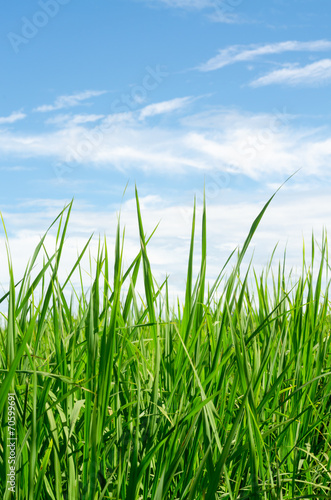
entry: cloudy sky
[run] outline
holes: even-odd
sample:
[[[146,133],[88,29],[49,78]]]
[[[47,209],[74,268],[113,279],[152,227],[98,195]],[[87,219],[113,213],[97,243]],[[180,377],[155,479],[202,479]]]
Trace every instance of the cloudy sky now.
[[[329,0],[253,0],[112,0],[97,2],[90,0],[18,0],[2,4],[0,22],[1,91],[0,96],[0,210],[5,220],[18,279],[40,236],[67,202],[74,198],[73,214],[66,244],[63,275],[91,233],[107,235],[112,245],[118,211],[126,228],[125,254],[128,263],[138,249],[138,233],[134,202],[134,184],[138,187],[146,233],[160,223],[149,249],[154,274],[159,281],[168,273],[173,292],[181,294],[184,284],[194,194],[201,207],[204,183],[207,203],[209,278],[214,278],[230,251],[243,242],[251,223],[265,202],[288,176],[298,171],[276,196],[253,241],[255,267],[264,266],[277,242],[281,256],[286,245],[290,265],[300,266],[303,238],[309,241],[313,230],[317,237],[331,225],[331,135],[330,112],[331,56],[331,6]],[[4,234],[0,231],[0,285],[6,290]],[[98,245],[96,236],[91,251]]]

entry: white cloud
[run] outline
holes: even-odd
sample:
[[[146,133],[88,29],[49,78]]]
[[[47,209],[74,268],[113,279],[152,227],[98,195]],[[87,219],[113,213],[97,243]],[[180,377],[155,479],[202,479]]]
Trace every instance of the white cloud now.
[[[213,71],[234,63],[254,60],[258,57],[265,55],[277,54],[286,52],[295,51],[314,52],[331,50],[331,41],[325,40],[318,40],[316,41],[301,42],[299,41],[288,41],[270,44],[260,45],[234,45],[226,48],[219,51],[218,55],[210,59],[205,63],[201,64],[197,69],[204,72]]]
[[[290,65],[271,72],[253,81],[250,85],[253,87],[257,87],[275,84],[279,84],[293,86],[320,86],[325,85],[331,82],[331,59],[324,59],[304,66]]]
[[[141,113],[156,116],[156,112],[161,113],[177,107],[183,101],[173,101],[155,104],[136,112],[116,114],[108,116],[98,125],[86,123],[76,124],[66,124],[57,130],[39,133],[30,134],[5,130],[0,137],[0,153],[12,157],[16,162],[23,158],[47,158],[53,167],[54,177],[65,177],[80,165],[94,166],[128,172],[135,170],[164,173],[219,172],[246,175],[253,179],[266,179],[270,182],[276,182],[302,167],[306,176],[317,175],[330,178],[331,129],[300,128],[296,126],[295,117],[291,117],[284,109],[268,114],[253,114],[220,108],[196,114],[187,114],[179,119],[176,115],[169,126],[161,120],[150,125],[148,121],[141,121]]]
[[[105,117],[105,115],[87,114],[80,114],[76,115],[66,114],[59,114],[54,117],[47,119],[45,123],[50,124],[61,125],[59,126],[68,125],[77,125],[86,123],[90,123],[98,121]]]
[[[193,101],[192,97],[185,97],[183,98],[177,98],[170,100],[157,103],[146,106],[141,110],[139,115],[141,119],[145,119],[144,118],[171,112],[181,109],[191,102]]]
[[[237,13],[232,12],[228,12],[225,4],[220,4],[220,6],[215,8],[214,12],[207,16],[210,21],[218,23],[231,24],[238,24],[251,23],[254,21],[249,20]],[[230,10],[234,10],[233,7],[230,6]],[[221,6],[224,5],[225,7]]]
[[[47,112],[61,109],[76,106],[82,102],[92,97],[96,97],[104,94],[108,91],[98,91],[88,90],[83,92],[77,93],[71,95],[67,95],[59,96],[52,105],[43,105],[38,107],[34,109],[34,111],[41,112]]]
[[[214,22],[224,23],[229,24],[246,22],[242,17],[235,12],[235,10],[238,5],[231,5],[231,2],[224,2],[224,0],[156,0],[142,0],[149,5],[155,7],[155,3],[170,8],[175,8],[184,9],[190,11],[198,11],[207,10],[212,13],[207,15],[208,19]]]
[[[3,124],[10,124],[14,123],[19,120],[25,119],[27,115],[20,111],[14,111],[16,112],[12,112],[9,116],[4,117],[0,117],[0,125]]]
[[[175,8],[179,8],[188,9],[192,10],[195,9],[199,10],[214,6],[217,2],[214,0],[157,0],[159,1],[159,3],[163,4],[168,7]]]

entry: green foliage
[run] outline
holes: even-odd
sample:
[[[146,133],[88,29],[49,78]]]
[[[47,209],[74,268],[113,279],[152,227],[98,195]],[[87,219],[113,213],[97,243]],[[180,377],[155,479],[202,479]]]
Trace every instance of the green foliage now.
[[[213,286],[206,288],[206,207],[203,211],[201,265],[195,284],[193,273],[195,214],[194,208],[184,304],[175,309],[169,306],[167,279],[160,287],[153,278],[147,251],[149,239],[145,236],[137,192],[137,211],[141,250],[127,270],[123,265],[123,238],[118,224],[112,272],[106,243],[100,244],[90,292],[73,290],[80,303],[75,309],[65,290],[75,270],[82,275],[81,260],[89,245],[88,241],[64,283],[60,284],[58,272],[72,204],[65,208],[53,224],[58,223],[57,246],[54,255],[48,255],[41,240],[20,282],[15,284],[10,254],[8,249],[9,291],[0,301],[8,301],[5,329],[0,331],[0,406],[2,419],[0,433],[0,496],[22,500],[54,499],[182,500],[331,498],[331,441],[330,428],[331,377],[330,318],[327,275],[328,268],[327,239],[323,237],[318,268],[315,277],[315,244],[313,239],[311,264],[307,266],[304,255],[301,275],[293,285],[285,274],[285,261],[274,274],[270,263],[260,277],[250,270],[241,279],[240,266],[255,231],[271,199],[255,220],[231,273],[225,278],[225,265]],[[8,456],[7,393],[15,393],[17,445],[16,478],[16,497],[7,490]],[[135,288],[139,272],[144,276],[144,299],[139,298]],[[44,268],[32,279],[32,268],[44,250]],[[36,302],[35,291],[38,286],[42,289],[41,299]],[[251,274],[255,280],[255,294],[248,282]]]

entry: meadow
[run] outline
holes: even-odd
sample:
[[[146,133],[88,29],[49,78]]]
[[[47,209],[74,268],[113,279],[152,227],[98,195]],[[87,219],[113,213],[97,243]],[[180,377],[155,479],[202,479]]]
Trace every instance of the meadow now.
[[[9,250],[7,263],[10,279],[9,290],[0,300],[8,306],[0,336],[0,415],[0,494],[4,499],[35,500],[52,499],[175,500],[266,499],[278,500],[331,498],[331,365],[328,243],[325,235],[319,245],[312,238],[309,263],[303,247],[300,277],[294,281],[286,270],[286,258],[277,264],[272,260],[259,276],[252,266],[242,275],[240,270],[253,236],[272,198],[266,204],[253,223],[242,248],[233,252],[219,270],[219,275],[212,285],[206,283],[207,242],[207,218],[205,205],[202,219],[201,262],[199,276],[192,276],[196,222],[194,205],[184,301],[170,306],[167,280],[159,285],[154,281],[148,255],[148,242],[158,234],[145,235],[138,197],[136,192],[137,216],[141,245],[139,253],[127,268],[123,265],[124,238],[118,224],[115,248],[110,256],[106,243],[100,242],[92,285],[87,292],[82,279],[80,288],[72,289],[72,299],[65,294],[75,273],[82,277],[82,258],[89,249],[89,239],[65,281],[60,282],[59,273],[72,204],[67,206],[50,227],[57,227],[57,247],[53,255],[46,253],[44,235],[30,260],[23,276],[15,277]],[[12,436],[16,433],[14,493],[9,488],[11,450],[6,444]],[[139,296],[136,286],[140,272],[144,281],[144,295]],[[45,263],[36,275],[33,268],[42,254]]]

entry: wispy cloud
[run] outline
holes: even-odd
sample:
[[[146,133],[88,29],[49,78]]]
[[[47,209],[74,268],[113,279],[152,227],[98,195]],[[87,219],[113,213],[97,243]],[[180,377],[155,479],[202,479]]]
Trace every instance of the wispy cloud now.
[[[38,107],[34,109],[34,111],[41,112],[47,112],[77,106],[82,102],[92,97],[96,97],[104,94],[108,91],[100,91],[88,90],[70,95],[66,95],[60,96],[55,100],[54,104],[48,105],[43,105]]]
[[[243,22],[248,22],[237,13],[235,11],[239,4],[233,5],[231,1],[217,0],[145,0],[141,0],[153,7],[157,4],[170,8],[184,9],[188,11],[207,11],[207,17],[210,21],[228,24],[242,23]]]
[[[304,66],[292,65],[288,65],[280,69],[271,72],[253,81],[250,85],[253,87],[257,87],[275,84],[279,84],[293,86],[318,86],[325,85],[331,82],[331,59],[324,59]]]
[[[80,165],[85,165],[110,168],[128,172],[135,170],[165,173],[180,172],[184,173],[201,172],[223,172],[236,175],[244,175],[256,180],[268,178],[269,182],[277,181],[281,176],[288,175],[303,166],[305,175],[318,175],[322,177],[330,177],[329,168],[331,141],[331,129],[318,130],[313,127],[303,130],[297,127],[285,110],[267,114],[253,114],[218,108],[198,114],[187,113],[183,116],[174,115],[172,122],[141,120],[139,111],[127,114],[131,116],[110,115],[98,124],[66,125],[54,131],[30,134],[6,131],[0,135],[0,153],[5,154],[14,159],[25,158],[46,158],[53,163],[55,177],[61,168],[57,171],[57,165],[64,165],[68,172]],[[164,111],[166,107],[163,103],[157,103],[161,106],[152,108],[147,114],[154,116],[156,111]]]
[[[217,2],[216,0],[156,0],[161,4],[163,4],[168,7],[190,9],[190,10],[197,9],[199,10],[215,6]],[[151,3],[150,0],[147,0],[147,2]]]
[[[17,112],[13,112],[8,116],[4,117],[0,117],[0,124],[10,124],[14,123],[19,120],[25,119],[27,115],[20,111],[15,111]]]
[[[331,41],[325,40],[319,40],[315,41],[302,42],[298,41],[288,41],[271,44],[257,45],[250,45],[246,46],[242,45],[234,45],[226,48],[219,51],[218,55],[210,59],[205,63],[201,64],[197,69],[204,72],[213,71],[238,62],[250,61],[262,56],[267,55],[278,54],[286,52],[296,52],[300,51],[307,52],[315,52],[331,50]]]
[[[59,114],[51,118],[47,119],[45,123],[50,124],[61,125],[59,126],[68,125],[76,125],[95,122],[101,120],[106,115],[88,114],[79,114],[75,115],[69,114]]]
[[[211,21],[216,23],[233,24],[243,24],[250,23],[250,24],[255,21],[253,21],[248,19],[240,14],[239,14],[235,12],[228,12],[228,9],[224,10],[223,11],[221,7],[215,7],[214,12],[211,12],[213,13],[207,15],[207,18]],[[234,10],[233,6],[232,9]]]
[[[144,107],[139,113],[140,119],[144,119],[144,118],[162,114],[169,113],[183,108],[193,100],[193,98],[188,96],[183,98],[178,98],[149,105]]]

